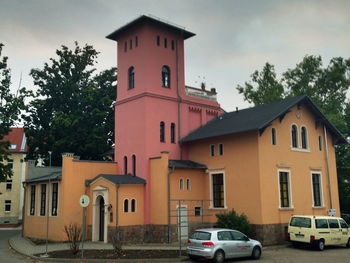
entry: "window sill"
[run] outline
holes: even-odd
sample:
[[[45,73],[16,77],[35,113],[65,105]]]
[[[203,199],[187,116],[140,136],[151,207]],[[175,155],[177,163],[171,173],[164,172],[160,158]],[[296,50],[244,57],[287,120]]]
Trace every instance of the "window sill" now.
[[[11,213],[11,211],[4,211],[5,214],[7,214]]]
[[[322,206],[312,206],[312,209],[323,209],[326,207]]]
[[[291,147],[291,149],[292,151],[301,152],[309,153],[310,151],[310,149],[297,148]]]
[[[279,210],[282,211],[290,211],[294,210],[294,207],[279,207]]]
[[[225,207],[210,207],[207,209],[212,210],[226,210],[229,208]]]

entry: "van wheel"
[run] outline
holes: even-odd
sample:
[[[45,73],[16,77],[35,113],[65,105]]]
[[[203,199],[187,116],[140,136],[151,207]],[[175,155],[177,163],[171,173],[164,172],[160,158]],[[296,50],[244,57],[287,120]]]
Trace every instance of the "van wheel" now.
[[[349,238],[347,243],[346,246],[348,248],[350,248],[350,238]]]
[[[255,246],[252,252],[251,258],[254,259],[259,259],[261,256],[261,249],[257,246]]]
[[[223,251],[221,250],[220,250],[216,251],[216,252],[213,259],[215,263],[223,263],[225,260],[225,255]]]
[[[325,246],[324,239],[323,241],[322,239],[318,241],[317,244],[317,248],[319,251],[323,251]]]

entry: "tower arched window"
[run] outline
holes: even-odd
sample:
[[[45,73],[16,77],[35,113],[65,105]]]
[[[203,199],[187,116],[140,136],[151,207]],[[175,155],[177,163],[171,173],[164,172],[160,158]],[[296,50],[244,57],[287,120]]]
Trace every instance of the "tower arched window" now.
[[[307,134],[307,130],[305,126],[304,125],[301,129],[301,141],[302,147],[303,149],[307,149],[308,147],[308,141]]]
[[[271,132],[273,133],[271,133],[272,139],[272,145],[276,145],[276,129],[274,128],[273,127]]]
[[[171,123],[171,133],[170,131],[171,135],[170,133],[171,137],[171,143],[175,143],[175,123]]]
[[[162,68],[162,87],[169,88],[170,88],[170,68],[168,66],[164,65]]]
[[[136,155],[132,155],[132,163],[133,175],[136,176]]]
[[[129,201],[130,200],[126,199],[124,201],[124,212],[129,212]]]
[[[135,86],[135,70],[133,66],[131,66],[128,70],[128,89],[133,89]]]
[[[184,179],[182,178],[180,178],[179,183],[179,189],[182,190],[184,189]]]
[[[292,125],[291,132],[292,142],[292,146],[293,148],[297,148],[298,146],[298,136],[297,127],[296,125]]]
[[[165,124],[162,120],[160,123],[160,142],[165,142]]]
[[[128,172],[128,163],[127,156],[124,156],[124,174],[127,174]]]
[[[131,201],[131,212],[136,212],[136,201],[137,200],[133,199]]]

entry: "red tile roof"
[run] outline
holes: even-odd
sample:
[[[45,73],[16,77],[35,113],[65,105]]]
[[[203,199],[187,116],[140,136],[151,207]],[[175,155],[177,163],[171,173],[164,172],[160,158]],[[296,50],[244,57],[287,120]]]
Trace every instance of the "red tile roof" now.
[[[23,153],[27,152],[27,149],[28,147],[26,143],[26,138],[24,132],[24,128],[19,128],[11,127],[10,133],[6,136],[4,137],[4,141],[9,141],[10,143],[10,147],[8,150],[8,152],[17,153]]]

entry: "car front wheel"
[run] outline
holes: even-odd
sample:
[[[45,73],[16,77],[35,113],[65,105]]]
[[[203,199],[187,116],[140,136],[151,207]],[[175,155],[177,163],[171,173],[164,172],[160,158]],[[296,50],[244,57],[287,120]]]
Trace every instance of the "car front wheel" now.
[[[350,248],[350,239],[349,237],[347,244],[346,243],[347,248]]]
[[[261,256],[261,249],[257,246],[255,247],[254,248],[252,252],[252,256],[251,254],[252,259],[259,259]]]
[[[223,263],[225,260],[225,255],[223,251],[222,250],[218,250],[214,255],[213,261],[216,263]]]

